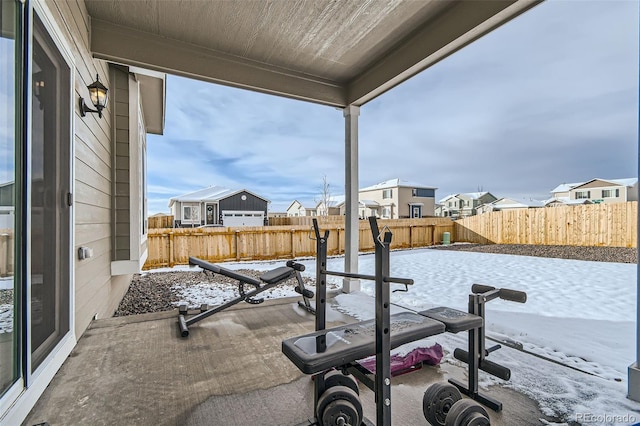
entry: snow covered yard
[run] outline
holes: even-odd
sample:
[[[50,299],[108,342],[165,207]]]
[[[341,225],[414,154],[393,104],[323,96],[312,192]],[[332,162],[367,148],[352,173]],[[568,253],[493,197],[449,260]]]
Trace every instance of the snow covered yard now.
[[[477,283],[526,291],[529,299],[525,305],[496,299],[487,305],[487,336],[519,346],[525,351],[505,348],[491,354],[490,359],[512,368],[512,380],[504,384],[527,395],[539,402],[542,412],[560,420],[559,424],[630,424],[640,422],[640,405],[627,399],[627,368],[635,359],[635,336],[636,264],[598,262],[454,251],[421,249],[391,252],[391,272],[393,276],[412,278],[416,283],[406,292],[391,293],[394,307],[399,312],[403,307],[420,310],[435,306],[447,306],[465,310],[471,285]],[[339,295],[333,308],[363,320],[374,317],[374,283],[362,281],[362,292]],[[451,356],[454,347],[466,347],[466,333],[434,336],[428,344],[438,341],[447,353],[442,362],[461,364]],[[283,262],[225,263],[229,269],[248,269],[269,270]],[[374,255],[360,255],[360,273],[374,274]],[[217,303],[203,295],[191,293],[184,298],[191,304]],[[343,267],[343,257],[329,258],[328,269],[341,271]],[[315,260],[302,260],[307,267],[303,276],[315,278]],[[297,296],[292,287],[283,287],[269,297]],[[503,383],[482,373],[483,387]],[[328,281],[340,287],[341,280],[332,276]],[[412,348],[399,348],[400,353]]]

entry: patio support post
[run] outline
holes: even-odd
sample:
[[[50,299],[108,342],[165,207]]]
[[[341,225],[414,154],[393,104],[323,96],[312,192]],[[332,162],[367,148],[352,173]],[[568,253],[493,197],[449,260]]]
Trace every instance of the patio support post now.
[[[345,210],[346,214],[345,221],[345,258],[344,271],[350,273],[358,273],[359,233],[358,210],[359,189],[358,168],[358,119],[360,107],[350,105],[343,109],[343,114],[345,118]],[[348,293],[354,292],[360,290],[360,281],[356,279],[343,278],[343,292]]]
[[[637,308],[636,325],[636,357],[635,361],[628,369],[628,398],[640,402],[640,256],[638,256],[637,271],[636,310]],[[637,208],[637,238],[636,243],[637,253],[640,253],[640,208]],[[640,132],[638,138],[638,175],[640,178]]]

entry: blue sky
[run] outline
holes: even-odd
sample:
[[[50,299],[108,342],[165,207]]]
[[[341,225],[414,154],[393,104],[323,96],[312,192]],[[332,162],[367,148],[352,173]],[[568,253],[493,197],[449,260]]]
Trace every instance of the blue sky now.
[[[549,0],[362,107],[359,124],[360,188],[395,177],[436,187],[436,200],[457,192],[489,191],[498,197],[549,199],[549,191],[560,183],[585,181],[595,177],[614,179],[637,176],[638,110],[638,1],[559,1]],[[168,198],[216,184],[233,189],[247,189],[272,201],[271,211],[283,211],[295,199],[311,204],[320,197],[323,178],[326,174],[332,195],[344,194],[344,122],[342,110],[168,75],[165,135],[148,135],[148,193],[150,214],[168,211]]]

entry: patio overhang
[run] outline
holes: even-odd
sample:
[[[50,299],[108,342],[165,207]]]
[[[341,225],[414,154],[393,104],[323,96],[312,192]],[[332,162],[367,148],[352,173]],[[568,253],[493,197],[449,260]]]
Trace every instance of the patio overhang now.
[[[239,3],[216,0],[207,2],[143,1],[102,0],[85,2],[91,21],[91,51],[96,58],[201,80],[343,108],[349,105],[361,106],[541,2],[537,0],[460,1],[410,1],[336,2],[329,0],[293,2],[278,0]]]

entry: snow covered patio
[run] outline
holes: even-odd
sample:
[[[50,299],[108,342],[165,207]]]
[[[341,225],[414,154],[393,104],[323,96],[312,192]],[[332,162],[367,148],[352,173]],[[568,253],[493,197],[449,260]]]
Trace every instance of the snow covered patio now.
[[[631,424],[640,421],[640,405],[626,399],[627,366],[634,355],[634,299],[628,296],[635,290],[636,265],[422,249],[391,252],[392,275],[415,279],[408,293],[392,293],[393,304],[416,310],[441,305],[464,309],[471,284],[478,283],[527,291],[529,301],[524,305],[498,301],[488,304],[487,335],[523,350],[504,347],[489,358],[512,369],[512,380],[504,385],[483,375],[481,384],[505,404],[502,414],[491,413],[494,425],[575,424]],[[47,421],[51,424],[235,424],[294,425],[312,416],[312,387],[308,378],[300,373],[280,352],[280,341],[313,330],[313,318],[297,307],[294,290],[280,287],[271,300],[260,306],[242,305],[214,316],[194,326],[188,339],[180,339],[176,324],[177,312],[108,319],[95,322],[82,338],[24,424]],[[395,424],[427,424],[422,415],[422,393],[431,382],[463,375],[463,368],[449,353],[466,342],[466,334],[437,336],[421,344],[441,343],[447,353],[440,367],[429,367],[394,379],[392,409]],[[363,292],[339,295],[334,299],[332,320],[338,323],[373,317],[372,283],[363,282]],[[224,264],[228,268],[271,269],[280,262]],[[373,271],[373,255],[360,255],[360,271],[365,274]],[[366,417],[375,418],[373,396],[363,391]],[[212,302],[204,295],[190,292],[190,304]],[[330,258],[328,268],[340,270],[344,259]],[[314,277],[314,260],[307,260],[304,275]]]

